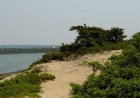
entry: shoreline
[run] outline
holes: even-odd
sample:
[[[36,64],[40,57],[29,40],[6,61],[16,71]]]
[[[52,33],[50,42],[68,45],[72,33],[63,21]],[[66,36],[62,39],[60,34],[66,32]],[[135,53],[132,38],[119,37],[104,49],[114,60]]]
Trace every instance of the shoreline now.
[[[44,54],[46,52],[37,52],[35,53],[0,53],[0,55],[7,55],[20,54]]]
[[[31,64],[29,64],[27,68],[19,70],[17,70],[9,72],[0,73],[0,80],[4,79],[5,78],[14,74],[17,74],[30,70],[34,64],[34,63],[38,61],[37,59],[36,61],[32,61]],[[21,53],[24,54],[42,54],[42,55],[46,53]],[[0,54],[1,55],[13,55],[11,54]],[[14,55],[15,55],[15,54],[14,53]],[[18,54],[17,53],[17,55],[18,55]]]
[[[28,70],[28,68],[23,70],[11,72],[3,73],[0,74],[0,80],[2,80],[7,77],[15,74],[20,74],[18,73],[24,72]]]
[[[39,63],[35,63],[38,61],[33,61],[28,67],[28,68],[21,70],[10,72],[4,73],[0,73],[0,80],[1,80],[7,77],[12,75],[17,74],[30,70],[33,66],[38,64]],[[107,52],[106,50],[105,52]]]

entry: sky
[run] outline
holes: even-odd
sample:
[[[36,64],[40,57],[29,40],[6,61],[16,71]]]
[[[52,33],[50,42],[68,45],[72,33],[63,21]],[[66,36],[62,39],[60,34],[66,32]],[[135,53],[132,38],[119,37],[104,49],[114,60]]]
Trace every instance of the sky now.
[[[140,31],[140,8],[139,3],[140,5],[140,0],[0,0],[0,45],[8,44],[9,45],[32,45],[30,44],[37,45],[59,45],[64,42],[65,43],[69,43],[73,42],[77,35],[78,34],[73,31],[69,31],[70,27],[73,26],[86,24],[89,26],[94,26],[101,27],[105,29],[109,29],[112,27],[120,27],[124,29],[125,33],[128,37],[129,38],[135,33]]]

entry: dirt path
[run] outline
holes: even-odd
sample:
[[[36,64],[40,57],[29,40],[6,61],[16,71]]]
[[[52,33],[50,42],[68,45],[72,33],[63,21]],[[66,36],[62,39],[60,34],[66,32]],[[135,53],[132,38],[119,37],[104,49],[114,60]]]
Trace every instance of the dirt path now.
[[[84,82],[91,73],[93,73],[94,72],[90,68],[86,66],[82,66],[81,63],[84,61],[98,61],[102,63],[104,63],[111,55],[115,54],[119,54],[122,52],[119,50],[116,51],[106,52],[102,54],[88,55],[83,56],[76,60],[66,61],[54,61],[50,63],[38,65],[41,66],[42,66],[43,70],[47,70],[50,73],[54,74],[56,77],[57,78],[53,81],[50,81],[42,83],[41,85],[42,89],[42,93],[40,93],[41,97],[44,98],[69,98],[70,90],[71,89],[70,84],[72,82],[76,83],[80,83],[80,84]]]

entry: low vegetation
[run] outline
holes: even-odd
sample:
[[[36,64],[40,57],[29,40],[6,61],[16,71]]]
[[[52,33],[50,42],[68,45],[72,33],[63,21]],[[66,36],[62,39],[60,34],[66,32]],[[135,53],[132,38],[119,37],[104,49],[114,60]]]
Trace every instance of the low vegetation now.
[[[38,64],[51,62],[53,60],[66,60],[76,56],[83,55],[89,53],[95,53],[105,51],[116,50],[120,49],[125,49],[123,52],[122,55],[116,56],[112,56],[109,61],[110,62],[106,63],[106,67],[102,67],[101,63],[96,62],[88,63],[92,67],[93,71],[101,70],[101,74],[99,76],[95,76],[94,74],[91,75],[85,83],[81,85],[72,83],[71,86],[72,86],[72,90],[71,94],[72,98],[127,98],[135,98],[140,97],[140,85],[139,87],[140,82],[139,78],[140,70],[139,66],[140,62],[140,47],[139,49],[140,43],[139,45],[140,39],[140,33],[135,34],[132,39],[128,41],[123,39],[126,37],[122,28],[112,28],[108,30],[103,29],[98,27],[90,27],[85,25],[83,26],[74,26],[70,28],[71,31],[75,30],[79,34],[78,35],[74,42],[70,44],[62,44],[62,45],[59,50],[52,51],[45,54],[43,56],[39,61],[33,62],[29,68],[21,74],[11,80],[0,83],[0,97],[3,98],[13,97],[16,98],[21,98],[25,96],[34,97],[40,97],[36,94],[41,91],[40,90],[40,83],[48,80],[52,80],[56,77],[52,75],[47,73],[41,73],[40,70],[34,69],[33,71],[34,65]],[[27,70],[33,70],[30,72]],[[125,48],[128,46],[130,46],[126,49]]]
[[[55,78],[55,76],[47,73],[41,73],[39,69],[37,69],[39,68],[35,69],[30,72],[25,72],[17,76],[16,77],[6,81],[0,83],[0,98],[22,98],[26,96],[28,96],[32,98],[37,98],[41,97],[36,93],[39,93],[41,88],[40,87],[41,82],[47,81],[50,80],[54,80]]]
[[[83,55],[89,53],[98,53],[98,52],[114,50],[124,49],[124,48],[130,43],[126,40],[123,39],[127,36],[123,34],[125,33],[124,32],[122,28],[111,28],[110,30],[106,30],[98,27],[90,27],[85,25],[83,26],[72,26],[70,29],[70,31],[76,30],[78,34],[78,35],[74,42],[70,44],[65,44],[63,43],[59,50],[46,53],[42,58],[42,59],[37,62],[40,63],[46,63],[51,61],[52,60],[63,60],[70,59],[72,57],[76,57],[80,55]]]
[[[112,56],[106,64],[106,66],[102,67],[100,67],[100,64],[96,62],[90,63],[93,69],[97,69],[102,71],[101,72],[99,76],[96,76],[93,74],[88,77],[87,81],[86,81],[81,85],[72,83],[71,86],[72,87],[71,96],[73,98],[139,98],[140,96],[140,43],[140,33],[138,33],[134,35],[130,42],[131,42],[131,46],[130,44],[126,49],[125,48],[121,55],[116,56]]]

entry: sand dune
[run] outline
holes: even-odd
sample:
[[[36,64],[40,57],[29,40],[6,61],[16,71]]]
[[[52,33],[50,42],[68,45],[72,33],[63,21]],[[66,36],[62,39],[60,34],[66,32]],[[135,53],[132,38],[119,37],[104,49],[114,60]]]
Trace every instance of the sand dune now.
[[[106,53],[98,54],[90,54],[80,57],[79,58],[75,60],[65,61],[53,61],[50,63],[42,64],[37,66],[41,66],[43,71],[47,71],[46,70],[50,73],[55,75],[56,77],[57,78],[53,81],[50,81],[42,83],[41,85],[42,89],[41,90],[42,92],[40,94],[42,98],[69,98],[70,90],[71,89],[70,84],[71,82],[78,83],[82,84],[87,78],[89,75],[93,73],[93,71],[87,66],[83,66],[82,63],[84,61],[99,61],[100,63],[104,63],[110,56],[115,54],[116,55],[121,53],[121,50],[115,50],[117,51],[104,52]],[[95,73],[98,75],[99,73],[100,72]]]

